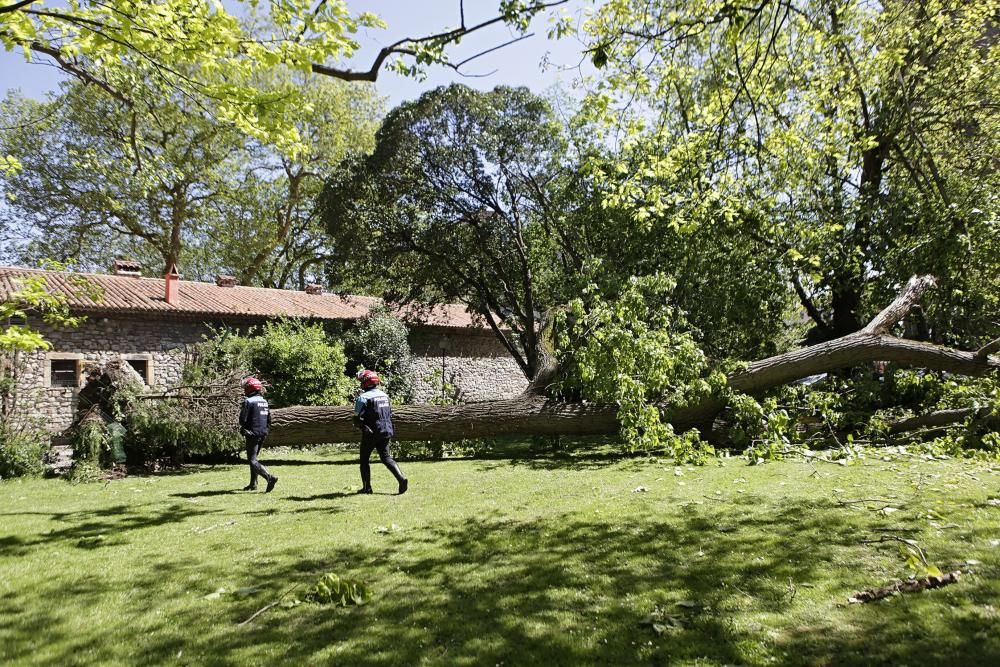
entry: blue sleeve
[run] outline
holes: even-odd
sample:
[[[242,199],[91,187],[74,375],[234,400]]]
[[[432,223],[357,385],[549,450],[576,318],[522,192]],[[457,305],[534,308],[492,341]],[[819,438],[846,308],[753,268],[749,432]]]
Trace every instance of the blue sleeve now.
[[[245,427],[247,423],[248,413],[247,409],[248,405],[246,400],[244,400],[241,405],[240,413],[239,418],[239,424],[241,427]]]
[[[359,396],[355,402],[355,415],[360,416],[362,413],[366,404],[366,400],[363,396]]]

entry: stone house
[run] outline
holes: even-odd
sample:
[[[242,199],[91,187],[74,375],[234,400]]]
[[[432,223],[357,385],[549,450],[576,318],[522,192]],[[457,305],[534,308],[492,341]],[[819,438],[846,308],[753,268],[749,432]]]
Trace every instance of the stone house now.
[[[78,274],[0,266],[0,301],[18,289],[24,277],[44,275],[49,291],[64,294],[73,314],[87,316],[78,328],[50,328],[34,320],[28,324],[42,331],[52,348],[31,354],[21,384],[19,409],[45,419],[51,432],[60,432],[71,424],[85,362],[125,358],[151,388],[169,388],[179,382],[186,352],[214,327],[246,328],[282,317],[318,321],[352,322],[366,315],[379,300],[370,297],[328,294],[317,284],[298,291],[238,286],[232,277],[219,276],[214,283],[181,280],[175,270],[161,279],[141,277],[138,265],[117,261],[112,274]],[[439,306],[417,316],[412,311],[401,313],[410,330],[409,342],[414,358],[417,401],[427,401],[441,394],[445,381],[467,402],[513,397],[522,391],[527,383],[514,360],[491,332],[460,305]],[[75,278],[82,277],[102,294],[94,300],[81,290]]]

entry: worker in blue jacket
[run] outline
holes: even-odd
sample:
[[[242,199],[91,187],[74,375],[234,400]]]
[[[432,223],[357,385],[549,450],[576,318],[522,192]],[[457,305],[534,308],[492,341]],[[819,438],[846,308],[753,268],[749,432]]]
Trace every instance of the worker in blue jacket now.
[[[241,407],[239,419],[240,430],[245,439],[247,456],[250,468],[250,484],[242,490],[247,491],[253,491],[257,489],[257,481],[258,475],[267,480],[266,492],[272,492],[279,478],[269,473],[265,467],[258,461],[259,452],[269,431],[271,420],[268,403],[263,396],[264,387],[261,381],[253,377],[248,377],[243,382],[245,398]]]
[[[363,487],[358,493],[368,494],[372,493],[369,459],[373,450],[377,451],[381,461],[398,481],[398,494],[406,493],[408,486],[408,481],[389,452],[390,441],[394,434],[390,401],[386,393],[379,389],[380,378],[373,370],[363,370],[357,374],[362,390],[355,403],[355,423],[362,431],[360,466]]]

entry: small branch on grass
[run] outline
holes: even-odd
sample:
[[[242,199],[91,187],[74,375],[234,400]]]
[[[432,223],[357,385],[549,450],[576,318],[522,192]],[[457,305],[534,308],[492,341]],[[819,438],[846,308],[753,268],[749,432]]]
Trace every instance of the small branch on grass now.
[[[882,599],[898,593],[916,592],[939,587],[958,582],[962,571],[957,570],[941,576],[931,576],[903,581],[897,581],[881,588],[864,590],[855,594],[848,599],[849,604],[856,604],[865,603]]]
[[[896,504],[896,501],[878,498],[871,499],[858,499],[844,500],[838,499],[837,502],[839,505],[844,506],[855,504],[863,504],[876,502],[879,503],[888,503],[892,505]]]
[[[862,540],[861,544],[874,544],[888,542],[898,542],[908,546],[915,550],[921,561],[924,566],[928,566],[928,562],[924,553],[917,543],[915,541],[893,535],[883,535],[877,540]]]
[[[239,623],[238,627],[246,626],[262,614],[280,604],[283,599],[293,591],[301,586],[301,584],[297,584],[287,590],[275,601],[259,609],[247,619]]]
[[[194,533],[199,534],[205,533],[210,531],[216,528],[228,526],[237,524],[237,520],[230,520],[230,521],[222,523],[217,524],[203,528],[193,530]]]

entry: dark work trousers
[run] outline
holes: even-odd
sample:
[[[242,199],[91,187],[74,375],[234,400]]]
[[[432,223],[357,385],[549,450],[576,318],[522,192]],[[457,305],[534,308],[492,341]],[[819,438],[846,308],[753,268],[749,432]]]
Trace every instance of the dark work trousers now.
[[[250,487],[256,487],[258,475],[269,481],[273,478],[263,465],[260,464],[257,458],[266,436],[245,436],[247,458],[250,468]]]
[[[364,489],[371,489],[371,475],[369,461],[372,451],[377,450],[381,461],[389,470],[398,482],[402,482],[405,478],[389,451],[390,440],[377,438],[364,433],[361,443],[360,470]]]

